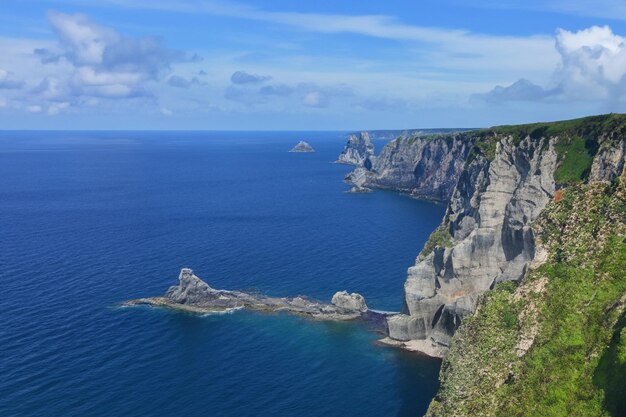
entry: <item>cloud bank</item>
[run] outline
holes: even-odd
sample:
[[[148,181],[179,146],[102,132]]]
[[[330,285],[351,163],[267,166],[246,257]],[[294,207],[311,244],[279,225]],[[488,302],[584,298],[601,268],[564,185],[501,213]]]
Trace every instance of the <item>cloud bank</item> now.
[[[626,38],[615,34],[608,26],[594,26],[587,29],[573,32],[562,29],[557,30],[555,38],[555,47],[560,57],[560,63],[554,71],[552,85],[545,87],[537,85],[526,79],[521,79],[508,86],[497,86],[486,94],[476,96],[489,101],[501,102],[505,101],[572,100],[580,101],[597,100],[621,100],[626,98]]]

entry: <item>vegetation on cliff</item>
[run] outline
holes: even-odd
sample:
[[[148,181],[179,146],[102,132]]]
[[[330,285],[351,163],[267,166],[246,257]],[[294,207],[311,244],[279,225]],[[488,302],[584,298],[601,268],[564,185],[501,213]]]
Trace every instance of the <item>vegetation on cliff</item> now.
[[[464,320],[454,338],[448,355],[442,367],[440,391],[429,407],[428,416],[621,416],[626,415],[626,284],[626,174],[610,185],[601,183],[585,184],[579,181],[582,173],[581,167],[590,164],[584,156],[568,157],[566,153],[587,149],[583,141],[575,139],[565,153],[565,157],[560,175],[570,183],[557,201],[551,203],[536,222],[538,245],[538,259],[543,259],[543,264],[535,266],[518,288],[512,283],[499,284],[495,290],[485,294],[475,315]],[[611,115],[600,118],[590,118],[558,124],[538,124],[533,128],[560,133],[568,129],[591,130],[613,124],[623,130],[626,119],[622,116]],[[584,138],[588,135],[576,134],[567,136]]]
[[[515,125],[498,126],[469,133],[467,134],[473,136],[474,144],[468,156],[469,163],[480,154],[490,161],[494,159],[497,145],[499,141],[506,137],[511,138],[515,144],[519,144],[523,138],[539,139],[543,137],[555,139],[554,144],[559,160],[559,167],[554,175],[556,182],[563,185],[567,185],[583,181],[587,178],[591,165],[599,147],[599,139],[607,135],[613,138],[620,138],[626,136],[626,114],[608,114],[563,121]]]
[[[446,247],[450,247],[452,244],[452,237],[445,223],[441,225],[431,233],[422,250],[420,254],[425,256],[432,252],[437,246]]]

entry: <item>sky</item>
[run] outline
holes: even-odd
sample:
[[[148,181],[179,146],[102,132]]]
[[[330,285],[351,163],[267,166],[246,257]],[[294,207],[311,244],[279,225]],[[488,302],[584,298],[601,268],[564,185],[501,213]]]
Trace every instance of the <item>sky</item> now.
[[[564,119],[611,112],[626,112],[626,0],[441,0],[437,1],[323,0],[311,1],[253,0],[3,0],[0,15],[0,129],[319,130],[357,130],[456,127],[477,127]]]

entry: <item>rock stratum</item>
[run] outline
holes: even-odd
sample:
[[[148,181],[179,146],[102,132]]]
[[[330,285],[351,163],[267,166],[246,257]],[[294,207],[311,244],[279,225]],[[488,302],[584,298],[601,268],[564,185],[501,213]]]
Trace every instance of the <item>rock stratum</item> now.
[[[223,312],[241,308],[266,312],[284,312],[308,317],[319,320],[353,320],[359,318],[374,320],[380,320],[385,315],[369,311],[364,299],[360,294],[354,293],[350,294],[345,291],[338,292],[333,296],[330,304],[313,300],[303,296],[291,297],[271,297],[260,294],[239,291],[219,290],[211,287],[188,268],[183,268],[179,275],[179,284],[169,288],[163,297],[142,298],[126,302],[125,305],[148,305],[171,308],[190,312],[201,313]]]

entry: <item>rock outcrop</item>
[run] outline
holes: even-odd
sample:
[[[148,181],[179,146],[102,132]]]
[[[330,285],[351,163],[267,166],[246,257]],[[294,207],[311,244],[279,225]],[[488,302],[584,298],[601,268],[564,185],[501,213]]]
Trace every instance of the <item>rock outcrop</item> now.
[[[350,294],[346,291],[342,291],[335,293],[331,300],[332,304],[340,308],[343,308],[352,311],[357,311],[364,312],[368,310],[368,308],[363,297],[357,293],[352,293]]]
[[[557,189],[573,182],[611,182],[624,170],[625,140],[615,133],[625,130],[626,116],[610,115],[561,123],[552,123],[498,128],[462,134],[464,141],[472,145],[448,204],[446,213],[441,225],[431,236],[413,267],[409,268],[404,288],[404,313],[388,318],[389,335],[392,340],[404,342],[423,340],[435,347],[447,347],[463,318],[473,313],[482,294],[504,281],[521,282],[537,253],[533,224],[550,201],[554,200]]]
[[[373,190],[370,188],[365,186],[367,179],[367,169],[363,167],[359,167],[345,176],[344,180],[354,186],[348,191],[354,193],[359,193],[370,192]]]
[[[342,152],[339,156],[336,162],[346,164],[353,165],[359,167],[363,167],[368,170],[371,169],[374,157],[374,146],[367,132],[362,132],[358,135],[350,135],[350,136]]]
[[[322,303],[302,296],[292,297],[274,297],[238,291],[218,290],[211,287],[205,282],[194,274],[190,268],[183,268],[179,275],[179,284],[169,288],[164,297],[143,298],[126,302],[125,305],[149,305],[166,307],[193,312],[204,313],[225,311],[243,308],[260,311],[271,312],[285,312],[304,316],[320,320],[350,320],[360,318],[366,315],[368,319],[379,321],[384,315],[368,311],[364,298],[360,295],[355,293],[349,294],[345,291],[338,292],[333,296],[331,304]]]
[[[473,139],[472,134],[453,134],[447,135],[400,137],[389,142],[377,157],[370,156],[370,164],[354,164],[360,166],[355,171],[347,175],[345,180],[357,189],[372,188],[392,189],[407,193],[417,198],[448,202],[456,184],[463,167]]]
[[[300,141],[288,152],[301,153],[310,153],[315,152],[314,148],[308,143],[304,141]]]

